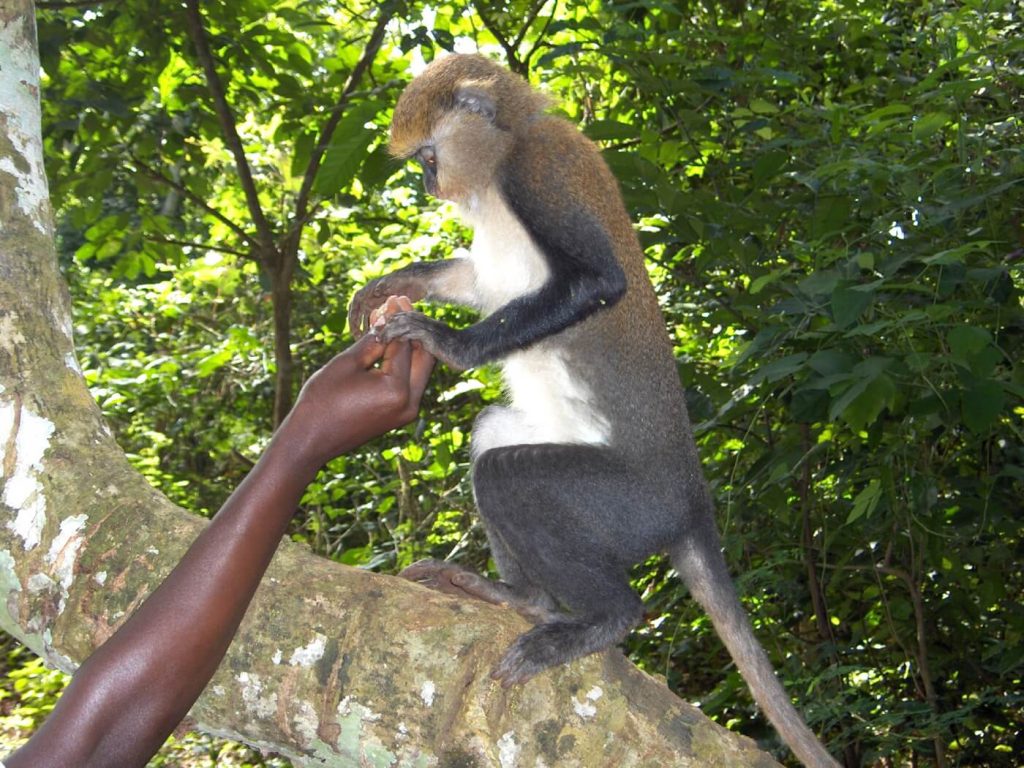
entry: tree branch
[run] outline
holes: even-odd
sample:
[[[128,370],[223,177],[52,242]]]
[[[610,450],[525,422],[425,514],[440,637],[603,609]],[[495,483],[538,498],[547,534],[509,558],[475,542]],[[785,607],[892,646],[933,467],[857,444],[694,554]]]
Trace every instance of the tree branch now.
[[[217,72],[200,11],[198,0],[185,0],[186,24],[213,100],[214,108],[221,126],[226,144],[234,157],[239,180],[245,196],[250,215],[256,228],[260,246],[265,252],[273,249],[275,240],[272,230],[264,214],[252,174],[223,85]]]
[[[888,566],[875,566],[879,572],[893,576],[903,582],[908,592],[914,612],[917,644],[917,660],[927,702],[936,716],[940,715],[940,707],[930,667],[924,603],[919,587],[910,574],[902,569]],[[933,739],[937,768],[945,768],[946,762],[944,741],[938,733]]]
[[[876,574],[884,574],[893,577],[904,584],[910,598],[915,620],[915,629],[917,648],[913,656],[918,666],[918,675],[924,688],[926,702],[936,717],[940,716],[940,706],[930,667],[926,626],[926,611],[919,587],[911,574],[902,568],[881,564],[855,565],[825,565],[826,568],[848,571],[870,571]],[[946,747],[941,735],[937,733],[933,738],[937,768],[944,768],[946,764]],[[896,637],[897,642],[903,643]]]
[[[523,63],[520,61],[517,48],[505,37],[504,33],[497,25],[484,11],[482,7],[483,3],[478,2],[474,5],[477,14],[486,28],[492,35],[503,49],[510,69],[519,74],[524,76],[527,74],[523,70]]]
[[[35,5],[36,9],[57,10],[75,8],[91,7],[105,5],[116,5],[121,4],[124,0],[66,0],[62,1],[42,0],[36,0]]]
[[[252,259],[252,254],[234,249],[205,243],[198,243],[159,236],[151,235],[146,235],[144,239],[148,241],[193,248],[195,249],[212,251],[224,253],[247,259]]]
[[[381,6],[377,22],[366,44],[363,54],[352,70],[322,130],[310,157],[296,201],[295,212],[290,235],[295,238],[310,216],[309,202],[315,180],[327,148],[351,98],[366,72],[372,64],[382,44],[387,25],[393,17],[395,7],[391,2]]]
[[[135,155],[131,155],[132,162],[151,177],[179,191],[192,202],[222,223],[255,248],[260,246],[259,241],[243,229],[210,205],[204,200],[182,184],[164,175],[154,168],[150,166]]]
[[[523,59],[527,68],[531,67],[533,58],[540,49],[545,43],[545,37],[551,24],[556,17],[558,9],[558,0],[555,0],[551,12],[545,21],[544,25],[530,49]],[[524,27],[523,36],[525,40],[526,29]],[[538,6],[538,13],[540,9]]]
[[[523,22],[519,33],[516,37],[512,44],[517,51],[524,40],[532,24],[547,1],[548,0],[537,0],[530,9]],[[557,8],[557,0],[554,7]]]
[[[504,50],[511,69],[524,77],[528,75],[531,60],[541,44],[549,26],[557,14],[558,6],[558,0],[554,0],[552,11],[548,17],[537,39],[531,47],[530,51],[524,56],[520,56],[519,50],[533,24],[548,0],[535,0],[523,20],[519,32],[511,42],[493,20],[489,18],[482,8],[483,3],[478,2],[474,6],[478,15],[486,28],[495,38]]]

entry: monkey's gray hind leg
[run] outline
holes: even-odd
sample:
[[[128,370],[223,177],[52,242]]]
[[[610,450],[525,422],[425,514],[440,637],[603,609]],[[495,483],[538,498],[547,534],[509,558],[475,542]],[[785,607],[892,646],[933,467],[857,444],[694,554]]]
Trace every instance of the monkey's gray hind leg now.
[[[526,582],[524,587],[542,590],[566,611],[565,615],[536,627],[517,639],[493,674],[507,685],[523,682],[548,666],[563,663],[618,643],[642,617],[643,605],[628,583],[628,566],[649,554],[650,516],[645,506],[650,489],[609,450],[592,446],[537,444],[495,448],[479,456],[474,467],[474,485],[479,509],[493,546],[501,552],[500,566],[511,567],[512,577]]]

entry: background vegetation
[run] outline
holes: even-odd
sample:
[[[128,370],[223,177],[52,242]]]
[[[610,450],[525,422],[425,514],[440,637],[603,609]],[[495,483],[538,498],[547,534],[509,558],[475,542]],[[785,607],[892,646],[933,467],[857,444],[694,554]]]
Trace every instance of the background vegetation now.
[[[211,514],[244,475],[305,377],[347,343],[346,300],[365,279],[416,259],[443,257],[470,237],[384,149],[391,106],[416,65],[452,48],[490,52],[558,98],[562,112],[602,145],[637,220],[676,349],[731,562],[759,632],[794,698],[846,765],[1012,766],[1024,752],[1024,577],[1022,573],[1024,264],[1024,12],[1009,0],[645,1],[604,3],[561,0],[427,4],[250,0],[216,3],[110,0],[106,2],[38,2],[48,168],[59,225],[61,258],[75,299],[79,356],[88,381],[135,465],[170,498],[201,514]],[[485,540],[471,513],[466,437],[474,413],[501,394],[491,370],[459,376],[438,370],[420,424],[334,463],[309,491],[291,534],[329,558],[390,573],[427,554],[488,568]],[[633,658],[722,723],[778,747],[705,619],[659,560],[635,569],[651,615],[628,645]],[[8,642],[0,706],[7,740],[27,732],[51,705],[62,682]],[[159,758],[155,765],[263,764],[260,757],[229,745],[194,739]],[[454,323],[470,319],[449,308],[439,311]]]

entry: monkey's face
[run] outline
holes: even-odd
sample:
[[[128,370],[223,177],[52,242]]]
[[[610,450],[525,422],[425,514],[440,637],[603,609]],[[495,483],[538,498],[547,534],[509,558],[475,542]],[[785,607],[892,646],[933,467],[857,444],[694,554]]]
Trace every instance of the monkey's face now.
[[[406,87],[396,104],[392,120],[389,150],[395,157],[416,159],[423,169],[424,183],[428,194],[462,203],[468,203],[494,185],[499,167],[507,158],[515,136],[521,135],[521,128],[547,108],[548,99],[532,89],[527,81],[477,53],[440,56]]]
[[[425,190],[431,195],[463,204],[495,183],[495,175],[511,144],[511,134],[496,127],[488,120],[478,115],[461,111],[453,111],[443,115],[413,153],[413,158],[421,165]]]

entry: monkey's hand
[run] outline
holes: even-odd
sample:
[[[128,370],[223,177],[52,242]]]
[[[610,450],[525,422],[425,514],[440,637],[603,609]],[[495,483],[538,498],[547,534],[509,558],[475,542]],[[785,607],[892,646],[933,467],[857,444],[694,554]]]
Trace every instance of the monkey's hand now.
[[[371,281],[354,295],[351,301],[348,314],[348,320],[350,331],[354,337],[358,338],[367,332],[370,328],[372,313],[384,304],[389,297],[399,295],[408,297],[412,303],[421,300],[425,297],[425,290],[420,282],[396,272]]]
[[[382,327],[379,322],[374,327],[374,331],[383,344],[399,339],[419,342],[427,352],[454,370],[459,371],[472,367],[473,363],[460,348],[457,338],[459,332],[443,323],[415,311],[408,311],[395,314],[386,318]]]

